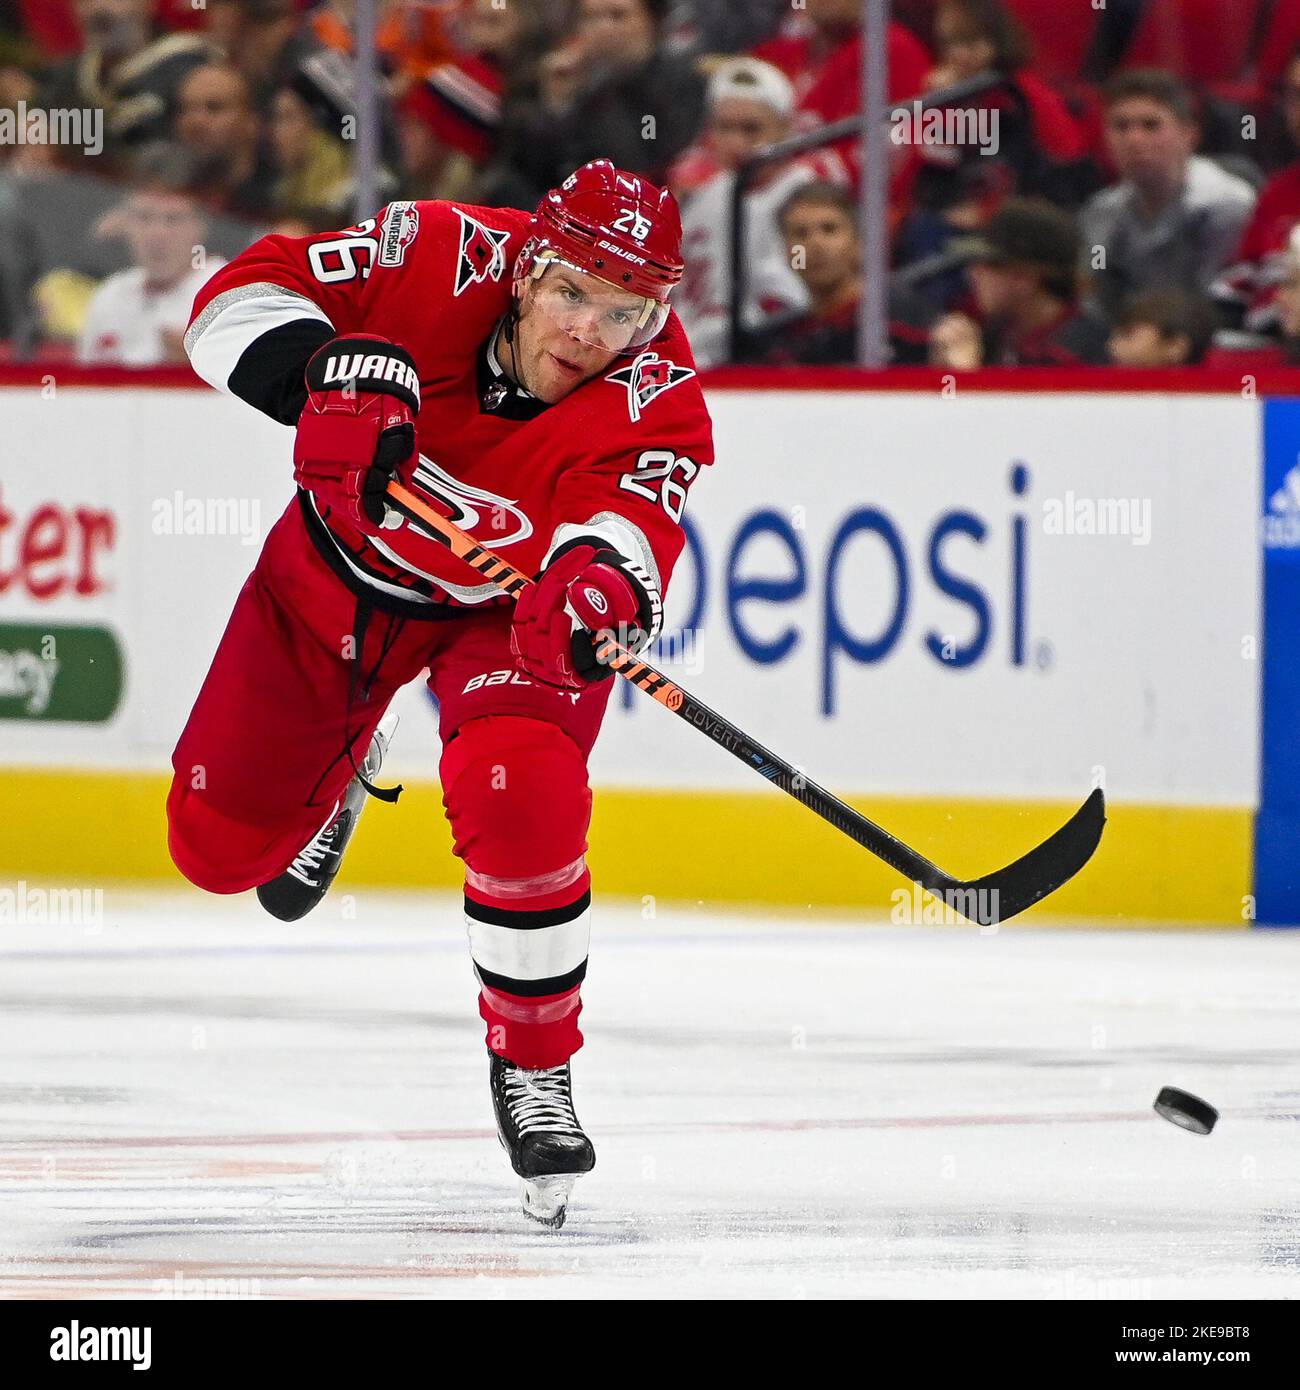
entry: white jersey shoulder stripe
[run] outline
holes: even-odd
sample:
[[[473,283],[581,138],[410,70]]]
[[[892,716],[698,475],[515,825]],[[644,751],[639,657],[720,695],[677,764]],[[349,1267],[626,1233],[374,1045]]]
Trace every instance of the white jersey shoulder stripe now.
[[[196,373],[216,388],[227,392],[230,377],[245,351],[265,333],[286,324],[307,319],[319,320],[333,330],[334,326],[322,309],[311,300],[284,287],[268,282],[260,282],[233,288],[216,296],[192,323],[185,336],[185,348]]]
[[[662,589],[662,582],[653,549],[645,533],[634,523],[612,511],[596,513],[584,523],[562,523],[556,529],[541,567],[545,568],[555,551],[570,540],[580,535],[596,535],[606,539],[614,550],[644,567],[657,592]]]

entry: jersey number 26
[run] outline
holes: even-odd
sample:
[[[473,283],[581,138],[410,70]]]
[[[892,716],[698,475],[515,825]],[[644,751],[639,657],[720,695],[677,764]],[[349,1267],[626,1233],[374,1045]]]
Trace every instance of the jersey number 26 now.
[[[619,483],[620,488],[659,504],[674,522],[680,523],[686,499],[686,487],[698,470],[698,465],[687,456],[678,456],[669,450],[647,450],[640,455],[636,463],[636,472],[623,475]],[[684,481],[678,481],[673,475],[680,468]],[[657,482],[657,489],[649,484]]]

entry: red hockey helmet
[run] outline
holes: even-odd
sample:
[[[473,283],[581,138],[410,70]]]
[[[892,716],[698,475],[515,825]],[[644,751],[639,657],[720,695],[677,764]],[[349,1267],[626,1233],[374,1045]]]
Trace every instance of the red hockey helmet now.
[[[515,262],[515,281],[539,280],[554,265],[599,279],[620,293],[603,297],[602,313],[570,332],[606,350],[633,352],[659,334],[667,319],[669,293],[682,277],[681,220],[675,197],[636,175],[620,171],[607,159],[597,160],[584,165],[544,197],[534,216],[530,236]]]

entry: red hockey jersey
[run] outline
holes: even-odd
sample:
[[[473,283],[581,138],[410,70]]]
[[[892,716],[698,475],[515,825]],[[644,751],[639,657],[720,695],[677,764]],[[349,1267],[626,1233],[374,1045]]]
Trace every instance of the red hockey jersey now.
[[[446,202],[394,202],[375,218],[340,233],[301,238],[265,237],[213,276],[197,297],[185,344],[197,374],[287,424],[295,423],[306,399],[303,370],[313,351],[337,335],[366,332],[389,338],[411,352],[420,375],[421,406],[417,421],[417,464],[402,474],[449,506],[458,524],[527,573],[537,573],[553,550],[582,534],[611,546],[636,566],[655,615],[683,541],[681,519],[687,490],[701,467],[713,461],[711,426],[689,347],[675,313],[655,340],[548,407],[506,378],[490,346],[510,302],[513,262],[529,231],[529,214]],[[302,492],[298,498],[318,549],[353,589],[406,604],[479,604],[497,598],[496,589],[411,523],[369,538]]]

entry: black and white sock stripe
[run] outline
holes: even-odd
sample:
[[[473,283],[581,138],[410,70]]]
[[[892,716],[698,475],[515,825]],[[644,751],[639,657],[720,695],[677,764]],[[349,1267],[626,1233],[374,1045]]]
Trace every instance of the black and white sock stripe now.
[[[493,989],[522,997],[538,997],[562,993],[580,984],[586,973],[590,933],[590,893],[589,889],[570,904],[543,910],[525,910],[486,905],[465,896],[465,914],[474,965],[481,982]]]

